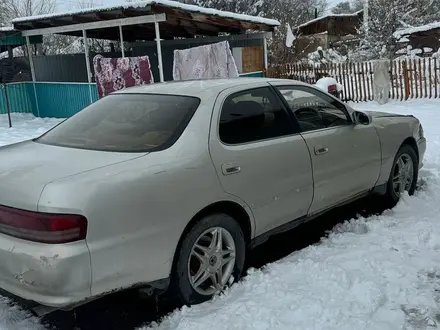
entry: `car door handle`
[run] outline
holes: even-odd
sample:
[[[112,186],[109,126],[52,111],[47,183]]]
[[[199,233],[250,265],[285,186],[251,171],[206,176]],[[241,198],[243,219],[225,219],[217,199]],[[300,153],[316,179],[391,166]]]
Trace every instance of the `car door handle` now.
[[[315,150],[315,155],[320,155],[328,153],[329,149],[327,147],[317,146],[316,146],[314,150]]]
[[[222,173],[225,175],[230,175],[238,173],[241,171],[241,167],[237,165],[233,164],[223,164],[222,167]]]

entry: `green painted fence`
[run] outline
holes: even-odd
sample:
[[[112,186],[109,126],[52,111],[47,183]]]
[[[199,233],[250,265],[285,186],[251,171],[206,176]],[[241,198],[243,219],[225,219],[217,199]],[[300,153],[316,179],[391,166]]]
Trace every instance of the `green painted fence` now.
[[[24,82],[22,83],[11,83],[6,86],[11,112],[24,113],[32,113],[36,116],[42,117],[65,118],[72,116],[90,104],[90,96],[89,85],[92,92],[93,102],[98,99],[96,84],[64,83],[51,83],[39,82],[35,83],[35,87],[38,101],[38,109],[35,98],[34,85],[30,82]],[[7,114],[5,88],[0,88],[0,114]]]
[[[94,101],[98,100],[96,85],[83,84],[57,83],[36,83],[36,87],[39,109],[39,116],[42,117],[63,118],[67,118],[72,116],[86,107],[90,104],[90,94],[89,87],[92,91],[93,102]],[[32,89],[32,96],[34,96],[33,89],[33,85],[29,84]],[[34,109],[34,113],[35,115],[38,109]]]
[[[13,83],[6,85],[6,90],[8,94],[9,103],[11,112],[24,113],[32,113],[33,105],[33,100],[29,96],[28,83]],[[7,114],[6,99],[5,86],[0,84],[0,114]]]
[[[13,83],[7,84],[6,88],[8,95],[11,112],[26,113],[32,113],[36,116],[42,117],[63,118],[67,118],[72,116],[83,109],[90,104],[90,91],[91,89],[93,102],[98,100],[97,88],[95,84],[79,83],[64,83],[36,82],[35,87],[37,96],[37,100],[35,99],[34,84],[31,82],[23,82],[19,83]],[[0,114],[6,114],[7,112],[5,93],[3,86],[0,87]],[[262,71],[240,75],[246,77],[263,77]]]

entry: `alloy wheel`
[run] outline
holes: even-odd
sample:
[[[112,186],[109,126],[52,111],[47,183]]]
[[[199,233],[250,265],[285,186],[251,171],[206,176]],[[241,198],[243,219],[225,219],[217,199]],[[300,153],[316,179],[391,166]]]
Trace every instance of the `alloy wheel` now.
[[[197,239],[192,248],[188,263],[188,273],[191,285],[196,292],[205,296],[210,296],[222,290],[228,282],[234,270],[236,255],[236,249],[234,240],[232,236],[226,229],[219,227],[213,227],[203,232]]]
[[[399,157],[394,166],[393,173],[393,187],[394,193],[398,196],[402,195],[406,191],[410,191],[414,178],[414,163],[412,159],[408,154],[404,153]]]

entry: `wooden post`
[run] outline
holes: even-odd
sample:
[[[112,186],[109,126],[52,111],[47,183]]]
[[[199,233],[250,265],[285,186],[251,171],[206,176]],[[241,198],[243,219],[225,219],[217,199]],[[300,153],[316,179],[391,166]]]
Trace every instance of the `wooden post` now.
[[[408,80],[410,88],[410,91],[411,99],[414,98],[413,78],[412,65],[412,59],[410,59],[408,60],[409,66],[409,71]]]
[[[367,97],[366,82],[366,77],[364,65],[363,61],[360,65],[360,73],[362,78],[363,94],[363,101],[367,101]]]
[[[431,58],[430,56],[428,65],[429,75],[429,98],[432,98],[432,71]]]
[[[423,70],[424,86],[425,96],[427,99],[428,95],[427,87],[426,72],[426,60],[427,59],[423,58]]]
[[[407,62],[405,59],[402,63],[403,67],[403,74],[405,93],[405,100],[408,100],[410,96],[411,93],[410,88],[410,81],[408,71]]]
[[[365,71],[367,90],[367,97],[366,101],[371,100],[371,96],[370,81],[370,74],[368,64],[368,62],[365,62]]]
[[[420,94],[420,98],[423,98],[423,81],[422,76],[423,76],[421,60],[419,58],[418,64],[419,74],[419,78]]]
[[[34,65],[32,55],[30,40],[28,36],[26,36],[26,47],[28,54],[29,62],[31,70],[32,79],[33,83],[33,87],[37,113],[38,118],[40,115],[39,106],[38,97],[36,89],[36,78]]]
[[[84,28],[82,32],[83,34],[83,38],[85,53],[85,57],[87,74],[89,91],[90,104],[94,103],[93,102],[93,99],[91,86],[92,80],[92,76],[90,64],[89,52],[89,48],[88,43],[87,34],[85,29]]]
[[[438,81],[437,64],[437,58],[434,58],[434,90],[435,98],[439,97],[438,96]]]
[[[160,33],[159,24],[156,20],[154,24],[155,26],[155,33],[156,43],[158,62],[159,74],[160,78],[160,82],[164,82],[163,64],[162,59],[162,53],[161,44]]]
[[[374,88],[373,73],[372,66],[371,62],[368,62],[369,72],[371,88],[372,94],[371,92],[370,100],[374,100]]]
[[[402,77],[403,73],[402,66],[402,62],[400,59],[398,62],[398,67],[399,83],[400,87],[399,91],[400,101],[403,101],[405,93],[405,90]]]
[[[122,57],[125,58],[125,50],[123,34],[123,30],[122,26],[119,26],[120,41],[121,47]]]

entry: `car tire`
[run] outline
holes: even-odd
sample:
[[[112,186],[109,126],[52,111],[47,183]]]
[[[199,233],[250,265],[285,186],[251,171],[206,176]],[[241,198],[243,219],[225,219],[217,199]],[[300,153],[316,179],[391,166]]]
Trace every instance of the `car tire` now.
[[[419,166],[417,154],[413,147],[409,145],[403,145],[396,154],[387,184],[387,188],[386,197],[391,207],[394,207],[400,199],[401,195],[406,190],[410,196],[414,195],[416,189],[418,178],[418,166]]]
[[[239,224],[230,216],[220,213],[206,216],[197,222],[187,233],[183,238],[176,256],[171,278],[170,289],[171,298],[176,304],[189,306],[207,301],[220,292],[227,286],[239,280],[243,272],[246,252],[246,245],[243,233]],[[207,277],[198,287],[198,282]],[[220,251],[218,242],[222,242]],[[201,277],[196,277],[202,272]],[[222,264],[229,259],[228,263]]]

